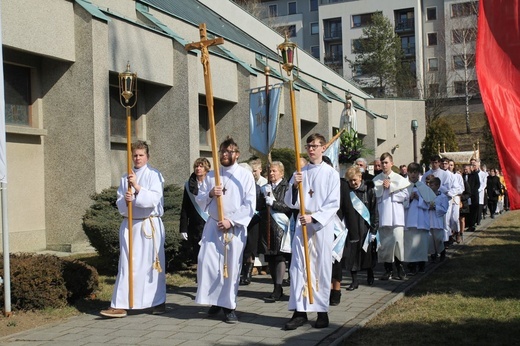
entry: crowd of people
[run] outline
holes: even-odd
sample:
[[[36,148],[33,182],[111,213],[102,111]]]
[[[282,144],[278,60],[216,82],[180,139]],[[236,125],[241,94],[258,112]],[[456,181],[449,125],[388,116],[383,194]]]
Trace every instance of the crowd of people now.
[[[352,291],[359,287],[358,271],[366,271],[367,285],[374,285],[374,266],[383,262],[384,272],[380,280],[402,280],[408,275],[423,274],[427,263],[445,260],[447,246],[462,242],[465,231],[473,231],[488,214],[492,218],[508,209],[507,191],[500,170],[495,168],[488,170],[475,158],[461,168],[448,158],[433,155],[427,172],[417,163],[402,165],[395,171],[392,154],[386,152],[373,162],[373,175],[369,173],[367,160],[359,157],[341,179],[324,152],[327,142],[321,134],[312,134],[307,138],[305,148],[309,160],[302,159],[300,172],[294,172],[288,181],[285,177],[285,166],[277,160],[267,165],[267,178],[262,175],[262,163],[259,159],[239,164],[240,148],[230,136],[219,145],[218,185],[210,163],[205,157],[195,160],[192,173],[185,185],[179,229],[197,272],[197,286],[196,303],[209,306],[208,315],[213,317],[222,312],[226,323],[237,323],[236,309],[239,286],[251,284],[255,260],[259,254],[263,255],[272,279],[273,291],[265,300],[273,303],[284,299],[284,282],[289,284],[288,308],[294,315],[285,325],[286,330],[296,329],[307,322],[307,312],[317,312],[316,328],[327,328],[329,306],[340,305],[343,270],[350,273],[351,281],[345,290]],[[125,218],[120,227],[120,254],[119,268],[110,308],[100,312],[105,317],[126,317],[127,310],[152,308],[153,314],[165,313],[166,288],[164,270],[164,227],[162,223],[164,181],[160,172],[148,166],[149,148],[145,142],[137,142],[132,147],[134,170],[121,178],[117,202],[118,210]],[[129,264],[128,208],[131,204],[132,210],[133,269]],[[128,277],[131,269],[134,283]]]

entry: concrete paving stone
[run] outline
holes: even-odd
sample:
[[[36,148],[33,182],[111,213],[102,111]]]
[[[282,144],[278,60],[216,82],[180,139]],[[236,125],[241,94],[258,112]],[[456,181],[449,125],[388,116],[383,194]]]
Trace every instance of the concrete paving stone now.
[[[143,336],[144,337],[151,338],[166,339],[169,337],[173,336],[176,332],[174,331],[150,331],[149,333]]]
[[[111,332],[109,335],[115,337],[113,338],[122,337],[134,337],[138,338],[143,336],[149,333],[149,331],[127,329],[125,328],[126,329],[122,329],[114,330],[112,334]]]
[[[138,345],[150,339],[149,338],[143,337],[141,337],[121,336],[113,339],[110,342],[111,346],[112,344],[121,345]]]
[[[185,344],[186,340],[182,340],[170,338],[152,338],[142,342],[140,345],[161,346],[172,346]]]

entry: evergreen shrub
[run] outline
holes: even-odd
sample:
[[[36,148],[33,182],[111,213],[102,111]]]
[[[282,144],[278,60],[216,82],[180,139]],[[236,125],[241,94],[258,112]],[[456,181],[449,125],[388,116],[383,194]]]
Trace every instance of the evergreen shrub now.
[[[11,301],[13,309],[22,310],[38,310],[48,308],[59,308],[67,305],[67,297],[68,295],[65,281],[62,274],[62,261],[57,256],[25,253],[10,254],[11,290]],[[4,264],[3,259],[0,259],[2,277],[4,277]],[[4,303],[4,289],[0,290],[0,301]]]
[[[111,187],[91,196],[93,202],[92,206],[88,209],[83,217],[83,229],[91,244],[97,251],[101,258],[105,260],[112,270],[116,270],[119,258],[119,229],[123,218],[118,211],[116,203],[117,197],[117,187]],[[164,213],[162,220],[165,227],[165,250],[167,266],[166,270],[170,270],[180,264],[176,262],[185,257],[181,252],[181,236],[178,232],[180,211],[182,204],[183,188],[175,185],[166,185],[163,193],[164,201]],[[175,257],[176,259],[175,266],[173,261]]]
[[[63,276],[68,293],[67,294],[67,300],[69,303],[73,303],[82,298],[91,298],[99,288],[99,278],[98,271],[93,267],[80,260],[74,259],[63,258],[62,269]]]

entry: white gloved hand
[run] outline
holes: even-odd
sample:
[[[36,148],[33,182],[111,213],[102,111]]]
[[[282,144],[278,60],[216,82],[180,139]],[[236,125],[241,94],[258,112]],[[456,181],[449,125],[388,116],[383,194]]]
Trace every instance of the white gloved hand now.
[[[184,240],[188,240],[188,234],[186,232],[182,232],[181,234]]]
[[[270,206],[272,206],[275,200],[275,198],[271,196],[267,196],[269,197],[266,197],[266,204]]]
[[[272,186],[269,184],[267,184],[262,187],[262,191],[265,197],[268,198],[266,197],[272,196]]]
[[[372,242],[376,239],[376,235],[371,233],[370,234],[370,242]]]

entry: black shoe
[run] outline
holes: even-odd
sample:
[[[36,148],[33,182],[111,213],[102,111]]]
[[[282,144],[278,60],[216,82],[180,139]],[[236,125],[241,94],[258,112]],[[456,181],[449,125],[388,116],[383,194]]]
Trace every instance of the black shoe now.
[[[220,312],[222,308],[219,306],[213,305],[209,308],[208,312],[208,316],[214,316]]]
[[[440,260],[441,262],[445,260],[446,254],[446,250],[443,250],[440,255]]]
[[[329,304],[331,306],[336,306],[340,304],[341,300],[341,291],[332,289],[330,293]]]
[[[436,263],[437,261],[437,254],[431,254],[430,257],[432,263]]]
[[[393,272],[391,271],[386,271],[380,278],[380,280],[386,281],[392,278],[393,274]]]
[[[294,330],[301,326],[305,324],[308,320],[306,312],[299,312],[295,311],[292,318],[285,325],[285,330]]]
[[[270,296],[266,297],[265,300],[274,302],[276,301],[280,301],[284,295],[282,285],[277,284],[276,283],[273,291]]]
[[[422,274],[425,273],[425,262],[420,262],[419,264],[418,273]]]
[[[403,264],[396,264],[397,272],[397,273],[393,278],[393,279],[398,280],[404,280],[402,279],[406,278],[406,274],[402,265]]]
[[[152,314],[155,315],[160,315],[166,313],[166,308],[165,303],[163,303],[153,307],[152,310]]]
[[[357,283],[351,283],[346,289],[346,290],[350,291],[354,291],[352,290],[358,289],[359,284]]]
[[[408,275],[411,276],[415,276],[417,273],[417,265],[414,263],[408,266],[409,270]]]
[[[370,270],[367,274],[367,283],[370,287],[371,286],[374,284],[374,275],[372,270]]]
[[[329,326],[329,322],[328,313],[326,312],[318,312],[317,315],[317,319],[314,327],[317,328],[325,328]]]
[[[230,310],[232,311],[226,313],[225,315],[224,322],[230,324],[234,324],[238,323],[238,319],[236,315],[234,310]]]

